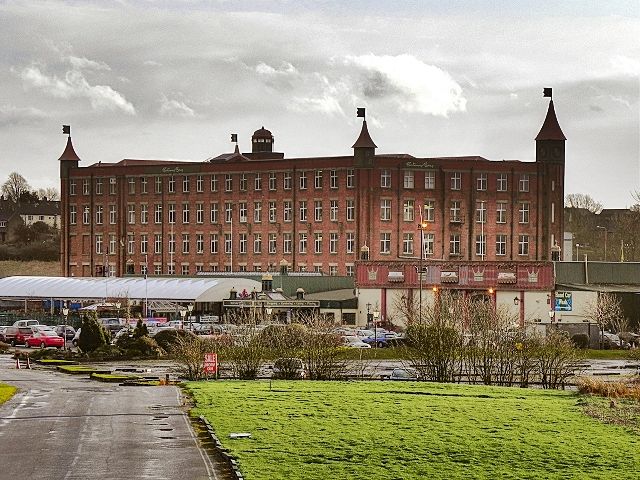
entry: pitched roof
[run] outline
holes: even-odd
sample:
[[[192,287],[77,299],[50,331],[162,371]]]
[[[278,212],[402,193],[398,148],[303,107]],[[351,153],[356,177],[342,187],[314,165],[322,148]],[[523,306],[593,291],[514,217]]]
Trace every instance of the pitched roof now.
[[[60,161],[67,160],[76,161],[80,161],[80,159],[76,153],[73,146],[72,141],[70,136],[69,135],[67,142],[66,147],[59,159]]]
[[[553,100],[550,100],[546,117],[540,131],[535,139],[536,141],[541,140],[567,140],[559,125],[555,112]]]
[[[377,147],[371,138],[368,130],[366,120],[364,120],[362,126],[361,132],[358,138],[352,147],[353,148],[362,148],[360,147],[369,148],[377,148]]]

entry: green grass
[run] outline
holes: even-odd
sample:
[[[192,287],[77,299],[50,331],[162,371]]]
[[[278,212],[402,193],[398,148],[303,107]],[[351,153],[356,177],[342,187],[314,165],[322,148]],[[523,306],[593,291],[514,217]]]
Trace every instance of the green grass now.
[[[61,365],[57,366],[57,370],[64,373],[73,374],[81,374],[104,373],[110,373],[110,370],[99,369],[94,367],[87,366],[81,365]]]
[[[0,383],[0,405],[1,405],[7,401],[16,393],[17,389],[17,388],[12,386]]]
[[[628,359],[630,354],[629,350],[608,350],[588,349],[583,351],[586,359],[614,360],[623,360]]]
[[[74,365],[78,363],[76,362],[71,360],[55,359],[39,359],[34,361],[38,364],[45,365],[55,365],[53,366],[62,365]]]
[[[185,386],[193,395],[196,405],[192,413],[205,416],[211,423],[220,439],[240,461],[240,467],[247,480],[300,479],[366,479],[387,480],[441,478],[514,479],[610,479],[637,479],[640,468],[640,437],[620,426],[607,425],[583,413],[584,398],[575,393],[526,389],[397,382],[274,382],[272,391],[269,382],[190,382]],[[251,432],[252,439],[229,440],[230,432]]]
[[[111,383],[119,383],[123,382],[127,380],[137,380],[141,377],[131,375],[119,374],[94,373],[93,373],[89,376],[93,379],[104,382]]]

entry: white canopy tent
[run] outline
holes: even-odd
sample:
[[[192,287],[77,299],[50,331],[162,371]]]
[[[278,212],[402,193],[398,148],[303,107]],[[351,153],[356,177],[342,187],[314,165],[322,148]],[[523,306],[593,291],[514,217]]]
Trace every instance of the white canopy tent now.
[[[68,277],[13,276],[0,279],[0,299],[9,299],[33,300],[42,299],[60,299],[76,301],[101,300],[121,298],[128,298],[132,300],[168,300],[178,302],[219,302],[229,297],[231,290],[242,291],[246,289],[248,292],[261,290],[261,282],[244,278],[212,278],[208,277],[198,278],[154,278],[86,277],[82,278]]]

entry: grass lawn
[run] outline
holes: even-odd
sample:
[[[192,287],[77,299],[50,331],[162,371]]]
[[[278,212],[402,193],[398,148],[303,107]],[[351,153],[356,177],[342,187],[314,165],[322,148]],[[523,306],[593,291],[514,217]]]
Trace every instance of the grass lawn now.
[[[12,386],[0,383],[0,405],[4,403],[8,400],[16,393],[17,389],[17,388]]]
[[[640,470],[640,437],[623,427],[605,424],[584,414],[581,409],[586,400],[574,393],[526,389],[397,382],[334,382],[288,381],[268,382],[215,381],[187,383],[196,403],[193,414],[206,416],[220,439],[240,461],[240,467],[247,480],[298,479],[374,479],[378,480],[467,478],[490,479],[638,478]],[[230,432],[251,432],[252,439],[229,440]]]

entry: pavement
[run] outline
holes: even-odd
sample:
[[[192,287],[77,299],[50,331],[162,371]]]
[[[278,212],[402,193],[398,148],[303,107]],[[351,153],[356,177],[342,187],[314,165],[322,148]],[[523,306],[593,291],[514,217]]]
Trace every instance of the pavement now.
[[[0,479],[74,480],[97,479],[106,480],[153,479],[216,480],[224,478],[198,439],[187,416],[180,390],[174,386],[150,387],[127,387],[90,380],[86,377],[63,374],[43,368],[17,370],[11,357],[2,354],[0,358],[0,381],[21,388],[12,399],[0,407]]]

